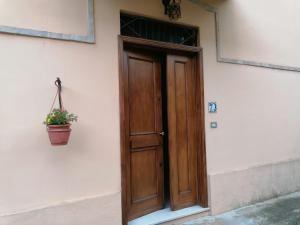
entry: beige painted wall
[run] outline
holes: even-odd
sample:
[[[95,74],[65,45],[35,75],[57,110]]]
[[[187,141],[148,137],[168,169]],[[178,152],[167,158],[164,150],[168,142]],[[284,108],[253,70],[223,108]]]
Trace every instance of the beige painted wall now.
[[[300,55],[299,49],[296,45],[300,37],[299,29],[300,23],[299,17],[300,1],[287,0],[289,1],[279,0],[275,1],[271,0],[258,1],[230,0],[219,1],[218,7],[222,20],[220,21],[221,25],[222,40],[224,44],[222,49],[223,55],[231,58],[244,59],[269,63],[286,65],[300,67],[299,59]],[[259,49],[260,54],[257,53]]]
[[[215,63],[215,61],[208,61],[205,68],[206,86],[206,100],[215,99],[219,104],[219,113],[215,115],[208,115],[207,119],[215,119],[219,121],[219,129],[214,131],[207,129],[209,167],[212,174],[235,170],[250,168],[254,166],[267,164],[299,158],[300,154],[299,149],[299,133],[300,121],[298,117],[300,109],[297,105],[297,100],[300,96],[300,92],[298,88],[300,81],[299,73],[245,66]],[[294,1],[287,1],[281,0],[271,4],[269,0],[263,3],[258,0],[250,1],[235,0],[231,1],[220,1],[215,5],[218,9],[220,18],[221,48],[222,56],[237,59],[243,59],[276,64],[299,66],[295,63],[299,53],[297,43],[293,38],[297,37],[300,33],[295,34],[296,30],[290,31],[298,22],[290,22],[291,17],[297,18],[296,11],[298,4]]]
[[[32,0],[28,1],[18,0],[0,0],[0,20],[2,25],[25,28],[34,29],[53,32],[71,34],[78,34],[85,35],[87,32],[87,25],[86,21],[87,17],[87,0],[66,0],[62,1],[58,0]]]
[[[146,15],[160,19],[167,19],[163,14],[163,10],[160,0],[95,0],[96,44],[85,44],[0,34],[0,74],[1,78],[0,113],[1,122],[0,137],[0,215],[27,210],[78,199],[114,194],[120,192],[119,107],[118,88],[118,60],[117,37],[119,33],[119,13],[120,9]],[[299,115],[300,109],[297,105],[300,95],[300,77],[297,73],[217,63],[216,56],[213,14],[205,11],[187,0],[182,3],[183,17],[180,22],[199,26],[201,43],[204,51],[205,101],[218,101],[219,111],[216,115],[206,114],[206,126],[208,173],[211,175],[249,168],[259,165],[299,158],[300,154],[298,150],[300,146],[299,136],[300,124]],[[74,125],[70,144],[65,147],[51,147],[42,122],[50,107],[56,90],[53,83],[57,76],[61,77],[64,86],[63,93],[65,107],[79,116],[79,122]],[[209,122],[217,120],[220,128],[213,130],[209,128]],[[258,47],[254,52],[258,57],[264,52]],[[289,41],[282,40],[283,45]],[[12,12],[6,11],[7,15]]]

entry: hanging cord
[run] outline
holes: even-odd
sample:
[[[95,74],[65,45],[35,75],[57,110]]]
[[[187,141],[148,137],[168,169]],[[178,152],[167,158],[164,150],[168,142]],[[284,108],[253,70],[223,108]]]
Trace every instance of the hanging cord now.
[[[63,105],[61,94],[62,89],[62,85],[61,85],[62,83],[60,79],[61,78],[57,78],[55,82],[56,87],[57,85],[58,91],[59,103],[60,111],[63,111],[64,110]]]
[[[51,114],[52,111],[58,95],[59,98],[59,105],[60,111],[64,111],[64,109],[61,95],[62,85],[61,87],[61,82],[60,78],[57,78],[55,82],[55,84],[57,87],[57,91],[52,104],[50,111]]]

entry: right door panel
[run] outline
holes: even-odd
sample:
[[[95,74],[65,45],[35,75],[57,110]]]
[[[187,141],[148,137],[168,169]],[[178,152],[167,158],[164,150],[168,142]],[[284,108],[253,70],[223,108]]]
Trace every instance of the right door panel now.
[[[196,118],[196,77],[195,66],[193,58],[184,56],[168,55],[167,58],[167,67],[168,119],[169,141],[170,180],[171,209],[175,210],[197,204],[197,159]]]

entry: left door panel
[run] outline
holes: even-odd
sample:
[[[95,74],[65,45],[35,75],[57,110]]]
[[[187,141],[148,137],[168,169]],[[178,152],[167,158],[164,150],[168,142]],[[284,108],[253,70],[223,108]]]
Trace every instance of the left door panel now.
[[[162,116],[161,93],[161,73],[159,57],[151,53],[139,51],[138,52],[126,50],[124,56],[124,85],[126,104],[125,103],[126,144],[127,148],[126,153],[126,176],[127,214],[129,220],[133,219],[163,208],[164,199],[163,182],[163,142],[160,134],[162,131]]]

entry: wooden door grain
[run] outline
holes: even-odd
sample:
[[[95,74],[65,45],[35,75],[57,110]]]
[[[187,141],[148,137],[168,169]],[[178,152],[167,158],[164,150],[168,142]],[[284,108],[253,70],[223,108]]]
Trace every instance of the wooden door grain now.
[[[194,59],[186,56],[167,55],[167,70],[168,116],[169,144],[170,179],[170,190],[171,208],[175,210],[197,204],[197,142],[196,135],[197,131],[196,102],[196,77]]]
[[[125,51],[124,57],[125,79],[124,90],[125,88],[125,98],[127,102],[125,112],[126,132],[128,136],[126,157],[127,203],[128,219],[130,220],[163,208],[164,199],[163,192],[164,179],[163,176],[163,144],[161,135],[162,129],[161,81],[160,60],[153,54],[142,52]]]

